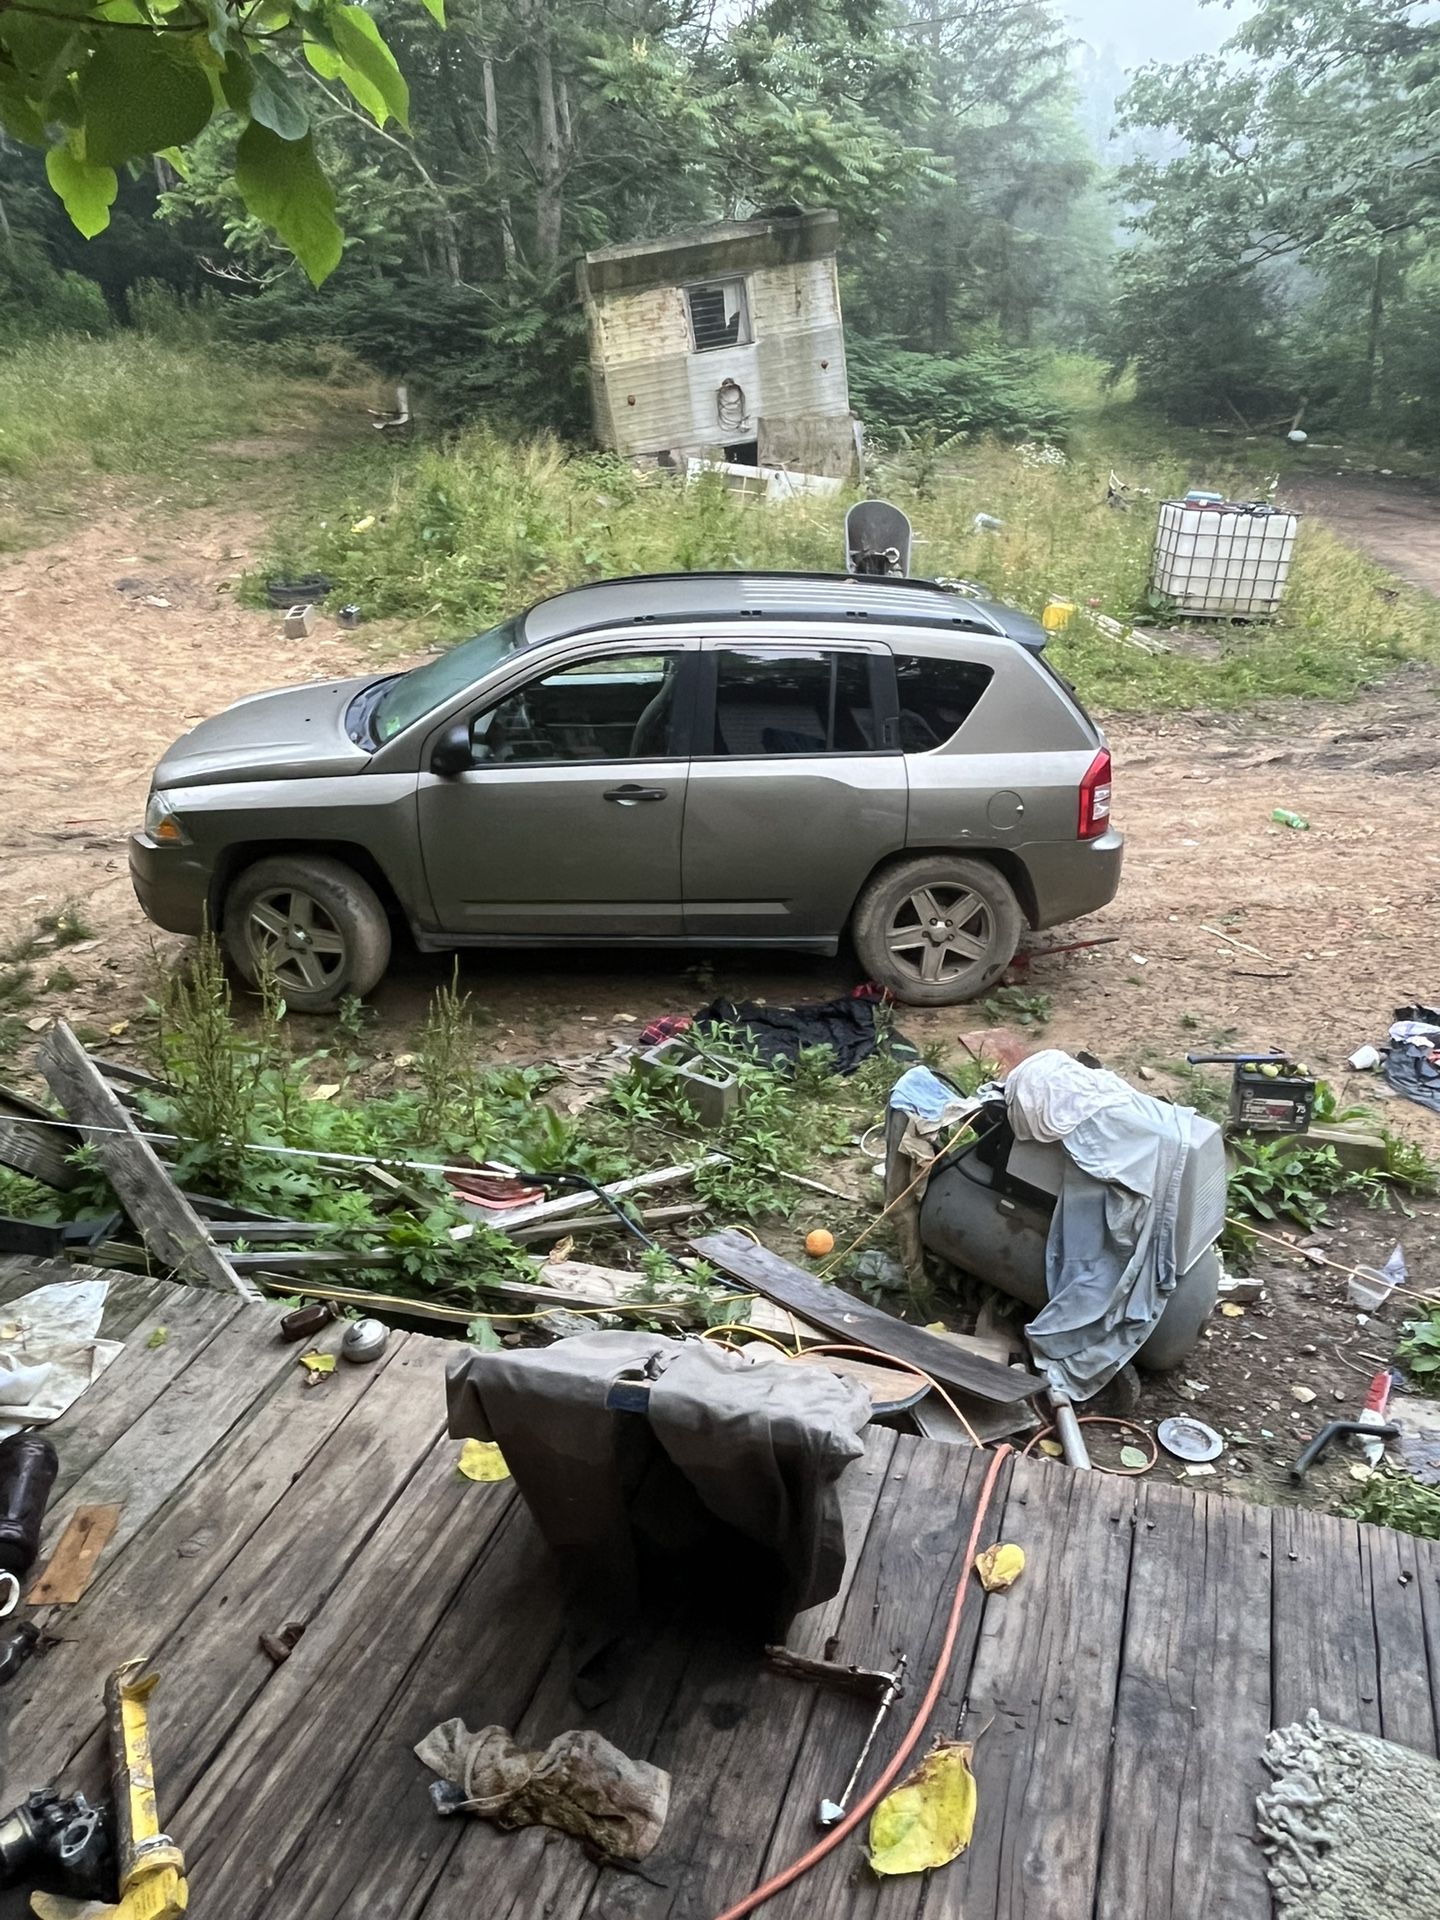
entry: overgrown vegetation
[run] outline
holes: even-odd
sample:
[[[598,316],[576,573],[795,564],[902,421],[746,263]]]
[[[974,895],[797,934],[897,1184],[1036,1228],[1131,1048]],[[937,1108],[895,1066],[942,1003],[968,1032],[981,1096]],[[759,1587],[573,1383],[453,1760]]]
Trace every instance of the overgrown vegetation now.
[[[1396,1348],[1396,1358],[1421,1390],[1433,1394],[1440,1394],[1440,1302],[1403,1324],[1402,1337]]]
[[[1429,1486],[1402,1472],[1380,1471],[1370,1475],[1363,1483],[1360,1491],[1346,1510],[1352,1517],[1429,1539],[1440,1540],[1440,1488]]]
[[[1330,1223],[1329,1206],[1337,1198],[1361,1199],[1368,1207],[1389,1209],[1398,1190],[1421,1194],[1435,1191],[1440,1171],[1417,1146],[1386,1130],[1386,1166],[1382,1169],[1346,1169],[1333,1146],[1287,1139],[1237,1138],[1230,1143],[1229,1207],[1285,1232],[1297,1228],[1306,1234]],[[1254,1246],[1254,1236],[1243,1223],[1231,1220],[1222,1241],[1229,1253],[1243,1260]],[[1336,1110],[1332,1096],[1327,1112],[1316,1114],[1326,1125],[1367,1114],[1363,1109]]]
[[[375,450],[331,472],[280,536],[264,571],[284,574],[319,567],[370,614],[408,617],[429,637],[454,639],[569,584],[606,575],[683,568],[836,568],[842,556],[844,499],[757,507],[709,476],[689,483],[542,438],[519,442],[479,427],[415,450]],[[1273,626],[1217,630],[1218,660],[1201,660],[1179,650],[1150,656],[1115,641],[1089,620],[1090,604],[1118,619],[1144,620],[1154,518],[1144,506],[1119,512],[1105,502],[1110,468],[1124,456],[1092,425],[1080,454],[1059,460],[1042,444],[966,443],[940,455],[903,445],[875,464],[868,484],[908,510],[923,541],[917,564],[927,572],[972,580],[1033,613],[1059,594],[1082,609],[1050,649],[1055,663],[1097,705],[1114,711],[1195,706],[1230,708],[1282,695],[1347,697],[1414,657],[1440,661],[1440,605],[1402,586],[1319,528],[1306,526],[1290,597]],[[1188,468],[1171,457],[1127,465],[1127,478],[1162,495],[1205,477],[1224,485],[1224,471]],[[975,522],[978,513],[1000,522],[998,531]]]
[[[715,1220],[814,1215],[858,1228],[869,1217],[868,1196],[853,1204],[804,1185],[881,1117],[897,1068],[886,1044],[849,1078],[836,1075],[828,1048],[805,1053],[792,1073],[772,1071],[756,1058],[741,1035],[723,1031],[706,1040],[706,1051],[734,1067],[744,1091],[740,1109],[718,1133],[705,1129],[667,1081],[628,1074],[576,1116],[566,1115],[543,1097],[558,1075],[546,1067],[483,1069],[484,1033],[469,999],[454,983],[434,995],[401,1084],[363,1086],[363,1009],[343,1007],[325,1046],[299,1053],[281,999],[268,990],[243,1020],[237,1016],[218,945],[200,940],[182,968],[155,981],[152,1061],[165,1086],[138,1094],[147,1125],[175,1138],[174,1174],[185,1188],[325,1230],[319,1245],[384,1255],[383,1269],[356,1272],[356,1283],[479,1309],[487,1280],[534,1276],[531,1262],[511,1240],[469,1220],[438,1169],[440,1163],[470,1166],[492,1158],[540,1175],[579,1174],[597,1182],[718,1150],[727,1157],[698,1175],[695,1187]],[[653,1253],[639,1263],[643,1300],[684,1298],[702,1319],[723,1319],[714,1277],[700,1265]],[[0,1207],[34,1219],[92,1211],[108,1200],[92,1148],[75,1156],[90,1178],[71,1195],[44,1193],[18,1177],[0,1183]],[[636,1245],[617,1225],[615,1257],[633,1260]],[[400,1186],[372,1178],[365,1164],[388,1162]],[[968,1066],[958,1076],[968,1086],[980,1072]],[[742,1302],[726,1293],[732,1318]]]

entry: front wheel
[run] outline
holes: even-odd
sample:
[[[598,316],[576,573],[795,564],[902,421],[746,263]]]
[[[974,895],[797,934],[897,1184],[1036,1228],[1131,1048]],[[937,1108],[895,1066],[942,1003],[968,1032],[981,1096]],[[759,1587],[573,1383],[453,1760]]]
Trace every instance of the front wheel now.
[[[864,889],[853,915],[853,939],[859,957],[870,977],[905,1004],[937,1006],[960,1003],[983,993],[999,979],[1015,953],[1024,920],[1012,889],[996,869],[983,861],[947,856],[926,856],[900,862],[877,875]]]
[[[339,861],[319,856],[281,856],[263,859],[245,871],[230,890],[225,906],[224,935],[228,953],[243,978],[253,986],[268,976],[288,1006],[298,1011],[321,1011],[333,1005],[345,994],[363,996],[377,984],[388,966],[391,943],[389,923],[381,902],[366,881]]]

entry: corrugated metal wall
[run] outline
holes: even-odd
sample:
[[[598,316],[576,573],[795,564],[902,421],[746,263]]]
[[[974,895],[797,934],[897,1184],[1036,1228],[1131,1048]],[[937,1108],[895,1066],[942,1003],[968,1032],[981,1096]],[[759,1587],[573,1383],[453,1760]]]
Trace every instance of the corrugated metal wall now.
[[[849,401],[835,262],[831,259],[758,269],[746,275],[753,344],[692,352],[684,290],[674,287],[603,295],[589,303],[591,358],[597,436],[602,444],[626,454],[656,453],[669,449],[693,451],[757,439],[760,419],[848,418]],[[728,379],[743,389],[744,413],[720,419],[717,392]]]

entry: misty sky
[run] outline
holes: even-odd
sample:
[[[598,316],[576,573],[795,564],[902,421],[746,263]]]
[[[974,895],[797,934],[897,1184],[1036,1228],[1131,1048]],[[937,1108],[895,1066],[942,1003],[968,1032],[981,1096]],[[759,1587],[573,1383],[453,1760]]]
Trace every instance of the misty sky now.
[[[1203,6],[1196,0],[1062,0],[1063,9],[1078,37],[1099,49],[1112,45],[1123,66],[1130,68],[1152,60],[1175,61],[1194,53],[1214,50],[1233,31],[1244,5],[1229,8],[1219,4]]]

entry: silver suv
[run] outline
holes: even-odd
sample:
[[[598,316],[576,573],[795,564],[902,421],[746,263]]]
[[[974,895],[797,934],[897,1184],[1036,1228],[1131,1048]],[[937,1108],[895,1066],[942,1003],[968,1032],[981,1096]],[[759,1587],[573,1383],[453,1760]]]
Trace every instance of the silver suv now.
[[[1110,757],[1101,734],[1043,657],[1045,634],[1032,619],[975,593],[908,579],[786,574],[683,574],[608,581],[567,591],[407,672],[260,693],[203,722],[168,751],[156,770],[144,827],[129,843],[134,890],[150,919],[180,934],[218,928],[239,971],[252,982],[268,969],[290,1006],[313,1010],[373,988],[387,968],[394,927],[406,924],[421,949],[559,944],[783,947],[833,955],[847,929],[867,973],[908,1003],[940,1006],[983,993],[1009,963],[1022,930],[1069,920],[1108,903],[1118,886],[1124,842],[1110,826]]]

